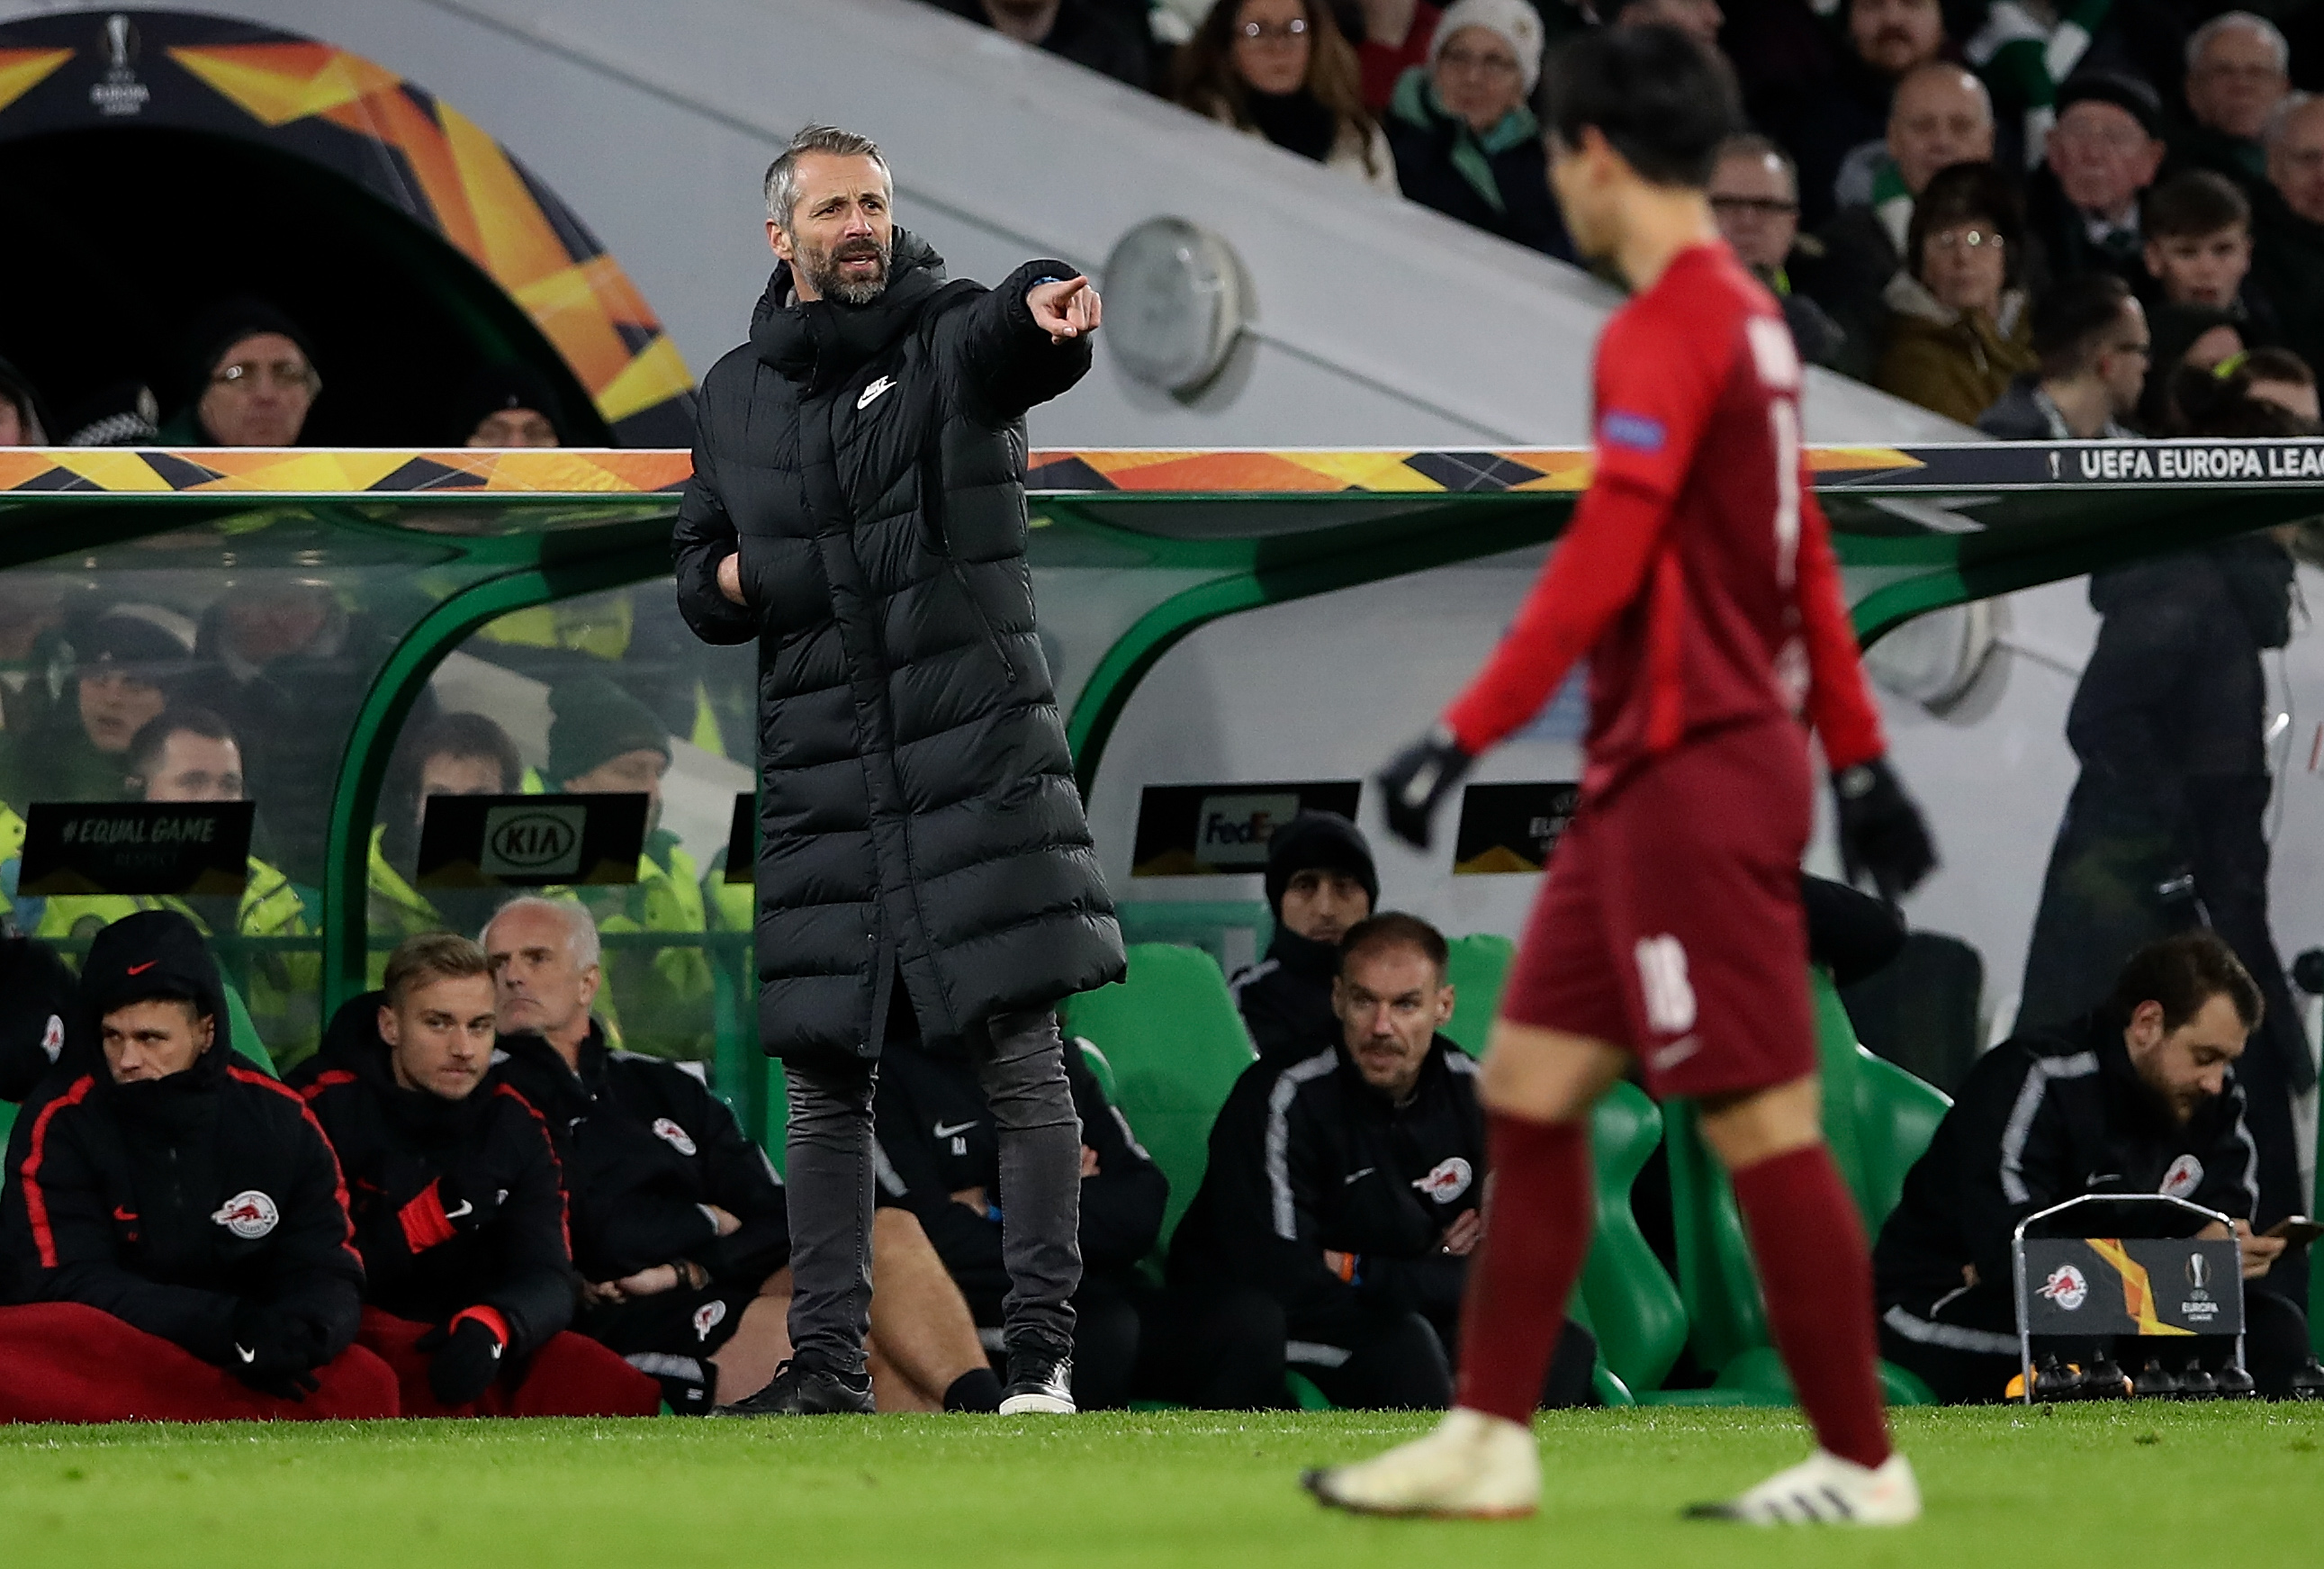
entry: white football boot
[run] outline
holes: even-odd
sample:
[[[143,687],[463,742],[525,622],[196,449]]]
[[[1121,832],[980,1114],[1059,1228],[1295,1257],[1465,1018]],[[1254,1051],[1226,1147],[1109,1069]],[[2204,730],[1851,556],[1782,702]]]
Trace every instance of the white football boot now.
[[[1540,1494],[1540,1465],[1536,1444],[1528,1427],[1474,1410],[1457,1407],[1448,1412],[1432,1433],[1368,1461],[1303,1473],[1302,1484],[1325,1505],[1363,1514],[1467,1518],[1517,1518],[1535,1514]]]
[[[1908,1524],[1919,1518],[1923,1508],[1915,1476],[1907,1460],[1896,1452],[1877,1468],[1867,1468],[1819,1449],[1806,1462],[1780,1472],[1729,1501],[1691,1506],[1686,1511],[1688,1518],[1729,1519],[1763,1526],[1821,1523],[1889,1526]]]

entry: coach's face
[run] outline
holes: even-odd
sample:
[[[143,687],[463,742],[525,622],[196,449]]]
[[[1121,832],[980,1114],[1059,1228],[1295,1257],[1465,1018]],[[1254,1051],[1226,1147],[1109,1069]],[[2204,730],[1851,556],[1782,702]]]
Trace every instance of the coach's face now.
[[[2209,998],[2196,1013],[2175,1029],[2166,1029],[2163,1004],[2151,1001],[2139,1004],[2125,1029],[2125,1046],[2138,1077],[2168,1106],[2175,1120],[2184,1125],[2209,1102],[2224,1093],[2227,1073],[2245,1050],[2249,1033],[2228,994],[2219,993]]]
[[[856,305],[867,304],[885,291],[892,246],[891,189],[882,167],[871,157],[810,152],[800,157],[796,172],[798,195],[786,225],[768,221],[769,242],[776,255],[791,265],[794,283],[803,301],[828,298]]]
[[[1342,1024],[1345,1047],[1366,1084],[1399,1103],[1412,1093],[1436,1031],[1452,1016],[1455,992],[1428,956],[1406,942],[1369,946],[1346,959],[1333,987],[1333,1009]]]

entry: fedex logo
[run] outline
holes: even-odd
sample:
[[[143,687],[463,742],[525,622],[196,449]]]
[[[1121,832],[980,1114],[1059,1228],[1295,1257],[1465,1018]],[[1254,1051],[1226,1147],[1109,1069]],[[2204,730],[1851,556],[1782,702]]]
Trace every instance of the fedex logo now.
[[[1203,798],[1198,814],[1195,854],[1198,861],[1217,867],[1264,868],[1268,858],[1268,845],[1273,830],[1298,814],[1301,800],[1296,793],[1208,796]]]

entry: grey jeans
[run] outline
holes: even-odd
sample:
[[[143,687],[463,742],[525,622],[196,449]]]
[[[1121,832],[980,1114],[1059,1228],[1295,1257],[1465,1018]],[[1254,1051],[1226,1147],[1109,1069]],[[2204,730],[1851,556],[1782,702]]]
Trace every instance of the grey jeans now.
[[[971,1032],[968,1048],[999,1133],[1003,1260],[1012,1284],[1004,1302],[1004,1343],[1012,1354],[1070,1355],[1075,1323],[1071,1300],[1083,1273],[1078,1241],[1081,1131],[1064,1065],[1062,1042],[1054,1011],[996,1015],[986,1027]],[[794,1293],[788,1323],[795,1355],[804,1363],[850,1376],[864,1371],[872,1284],[872,1227],[877,1168],[873,1112],[876,1065],[861,1059],[787,1061],[788,1206]]]

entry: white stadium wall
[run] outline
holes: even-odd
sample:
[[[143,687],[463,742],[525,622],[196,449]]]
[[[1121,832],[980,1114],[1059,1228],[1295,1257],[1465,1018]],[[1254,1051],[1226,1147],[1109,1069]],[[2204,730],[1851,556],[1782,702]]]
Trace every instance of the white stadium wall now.
[[[1046,446],[1566,445],[1585,438],[1587,346],[1615,296],[1588,277],[909,0],[207,0],[188,9],[241,16],[327,41],[375,60],[470,116],[568,202],[621,263],[665,323],[696,377],[742,337],[769,269],[757,190],[766,163],[796,128],[813,118],[842,122],[878,138],[897,168],[899,220],[931,239],[958,275],[996,280],[1032,255],[1052,254],[1095,272],[1125,231],[1157,215],[1187,217],[1222,235],[1240,255],[1253,300],[1249,337],[1208,390],[1185,401],[1133,383],[1107,349],[1082,389],[1034,417],[1034,440]],[[1959,428],[1871,391],[1827,378],[1812,401],[1808,434],[1816,440],[1942,439]],[[0,0],[0,17],[89,9],[87,5]]]

